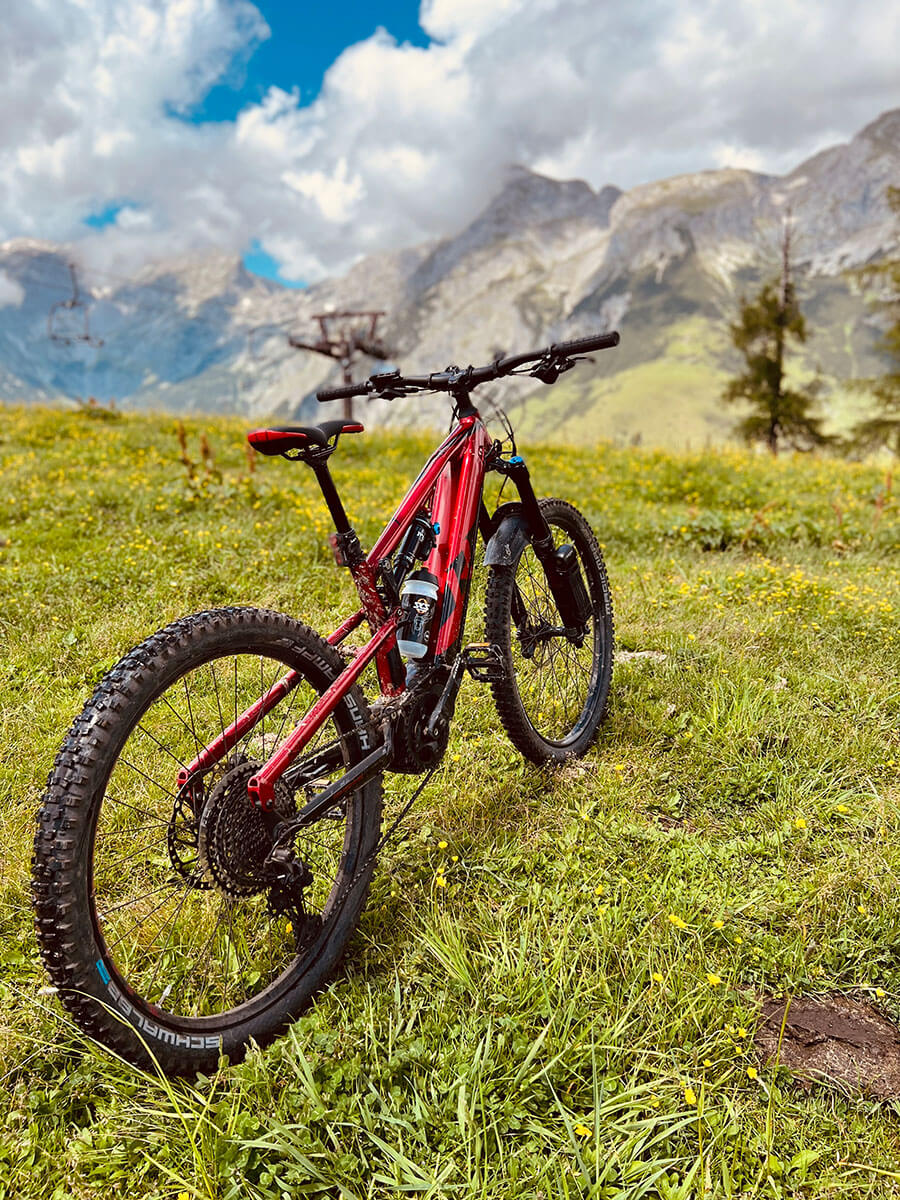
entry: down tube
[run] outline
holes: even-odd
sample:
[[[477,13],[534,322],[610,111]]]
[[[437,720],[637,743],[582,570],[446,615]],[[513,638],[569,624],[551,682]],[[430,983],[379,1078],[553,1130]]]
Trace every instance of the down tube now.
[[[473,565],[474,549],[485,474],[484,464],[492,443],[483,425],[479,423],[469,440],[462,457],[453,521],[450,533],[441,612],[435,648],[436,657],[442,656],[454,647],[462,634]]]

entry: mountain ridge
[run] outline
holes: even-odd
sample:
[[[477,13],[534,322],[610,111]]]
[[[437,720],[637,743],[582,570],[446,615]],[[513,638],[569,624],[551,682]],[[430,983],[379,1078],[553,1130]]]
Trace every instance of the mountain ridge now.
[[[75,248],[21,237],[0,245],[0,275],[23,289],[22,302],[0,306],[0,400],[48,401],[89,394],[132,407],[303,417],[323,413],[310,393],[336,376],[333,363],[289,349],[284,332],[310,333],[314,312],[359,307],[385,309],[384,337],[405,370],[430,370],[616,326],[623,332],[621,349],[570,375],[536,406],[520,380],[496,387],[494,395],[540,434],[542,410],[555,430],[649,441],[721,436],[728,425],[718,400],[722,380],[734,364],[726,333],[741,296],[774,269],[784,215],[793,214],[798,281],[815,336],[795,366],[807,375],[820,366],[832,385],[831,418],[838,424],[849,419],[855,403],[845,381],[878,368],[877,326],[845,273],[897,248],[897,226],[886,199],[887,185],[900,178],[900,113],[885,112],[848,142],[822,150],[782,177],[729,167],[654,181],[623,191],[611,185],[595,190],[583,180],[553,180],[520,166],[510,168],[499,191],[473,221],[447,237],[363,259],[345,274],[297,292],[251,274],[235,256],[220,253],[149,264],[127,279],[90,266],[78,272],[85,308],[64,306],[71,293],[68,264]],[[369,419],[382,423],[434,424],[445,418],[441,402],[429,398],[414,405],[376,402],[366,407]],[[64,344],[48,336],[48,312],[56,303],[54,321],[86,318],[102,345]],[[664,364],[695,381],[666,410]],[[642,420],[641,409],[668,412],[666,430]]]

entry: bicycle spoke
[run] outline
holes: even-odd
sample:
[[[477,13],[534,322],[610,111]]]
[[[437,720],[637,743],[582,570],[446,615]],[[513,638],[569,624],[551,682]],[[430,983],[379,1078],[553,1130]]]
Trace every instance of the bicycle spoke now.
[[[596,663],[601,650],[597,635],[598,620],[596,612],[591,613],[581,647],[563,633],[564,623],[558,611],[544,569],[529,545],[520,557],[510,602],[510,610],[514,625],[511,646],[519,695],[528,720],[539,735],[551,739],[567,738],[579,725],[592,690]],[[587,570],[581,557],[581,570]]]
[[[135,724],[118,760],[120,786],[106,797],[94,839],[96,907],[104,926],[107,951],[117,960],[135,992],[174,1014],[197,1017],[245,1003],[296,961],[296,945],[284,930],[295,922],[268,911],[269,880],[262,871],[261,828],[255,821],[250,799],[242,794],[240,776],[229,786],[230,772],[268,758],[317,693],[301,675],[288,694],[246,730],[224,758],[212,766],[196,784],[187,810],[173,791],[175,771],[239,720],[242,713],[259,704],[289,669],[283,662],[254,653],[204,661],[155,700]],[[345,803],[327,820],[322,818],[297,832],[291,844],[298,859],[307,865],[313,879],[296,901],[313,916],[320,915],[331,897],[342,860],[348,809]],[[314,774],[307,784],[281,792],[280,804],[301,807],[303,799],[339,776],[350,761],[347,738],[330,719],[317,731],[292,769],[302,778],[305,762]],[[204,815],[209,804],[217,805],[214,816]]]

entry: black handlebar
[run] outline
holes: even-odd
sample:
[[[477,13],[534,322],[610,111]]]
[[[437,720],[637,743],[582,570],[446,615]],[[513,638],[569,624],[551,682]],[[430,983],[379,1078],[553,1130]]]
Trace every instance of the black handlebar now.
[[[557,344],[551,347],[551,352],[559,353],[565,356],[589,353],[593,350],[599,350],[613,348],[619,344],[620,337],[617,331],[611,333],[584,338]]]
[[[572,365],[571,358],[598,350],[613,348],[619,344],[619,332],[611,332],[554,344],[541,350],[506,357],[479,368],[453,369],[425,376],[405,377],[396,372],[375,374],[365,381],[342,386],[320,389],[316,395],[320,402],[371,395],[395,398],[417,391],[468,391],[481,384],[504,376],[531,362],[539,364],[531,374],[547,383],[554,382],[558,374]]]
[[[347,385],[320,389],[317,393],[317,398],[321,402],[354,397],[367,394],[368,387],[368,383],[354,383]]]

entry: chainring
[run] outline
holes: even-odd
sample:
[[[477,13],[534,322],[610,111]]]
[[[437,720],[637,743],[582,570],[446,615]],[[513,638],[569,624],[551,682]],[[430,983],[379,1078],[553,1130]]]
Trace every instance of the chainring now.
[[[296,814],[293,792],[279,780],[276,784],[274,806],[267,814],[253,802],[247,790],[248,781],[259,771],[260,763],[246,760],[228,771],[214,786],[207,797],[200,820],[197,841],[199,867],[212,885],[229,898],[244,898],[262,893],[273,885],[273,870],[265,864],[273,845],[273,831],[280,821]]]
[[[429,735],[427,728],[431,715],[442,696],[444,683],[443,677],[434,681],[425,682],[405,693],[393,714],[392,729],[394,740],[394,753],[390,769],[403,774],[420,774],[439,763],[445,751],[449,738],[449,721],[443,723],[436,735]]]

